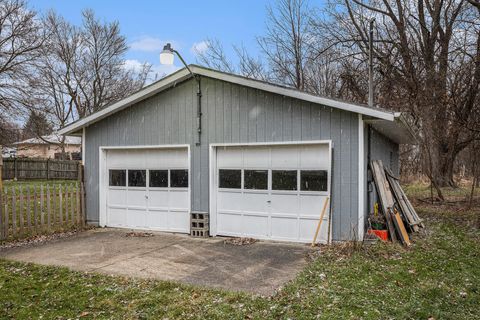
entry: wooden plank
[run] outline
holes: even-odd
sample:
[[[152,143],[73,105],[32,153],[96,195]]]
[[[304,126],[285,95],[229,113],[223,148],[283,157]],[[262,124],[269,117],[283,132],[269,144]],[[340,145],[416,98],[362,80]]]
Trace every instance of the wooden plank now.
[[[23,236],[24,234],[24,214],[25,210],[24,205],[23,186],[20,185],[19,188],[19,231],[20,235]]]
[[[34,221],[33,226],[35,230],[36,233],[38,233],[38,195],[38,189],[35,185],[34,188],[33,192],[34,210]]]
[[[3,188],[0,185],[0,240],[4,240],[6,237],[5,238],[4,222],[4,218],[3,201],[4,197],[3,196],[3,191],[2,193]],[[0,165],[0,175],[2,169]],[[0,180],[1,182],[1,178],[0,176]]]
[[[72,184],[70,184],[70,207],[71,223],[74,224],[75,224],[75,212],[74,207],[74,188]]]
[[[76,197],[76,215],[75,213],[76,219],[76,224],[79,225],[80,223],[80,209],[81,205],[80,200],[80,183],[77,183],[76,186],[76,191],[75,189]]]
[[[59,185],[59,209],[58,213],[59,217],[59,224],[62,225],[63,225],[63,186],[61,185]]]
[[[381,209],[384,214],[391,240],[394,242],[397,240],[395,232],[394,224],[392,220],[392,217],[389,213],[392,208],[394,204],[392,195],[387,181],[386,180],[385,173],[383,168],[383,164],[381,160],[374,160],[376,161],[371,161],[370,166],[372,171],[372,175],[374,179],[376,189],[379,197]]]
[[[53,194],[52,192],[52,226],[55,226],[57,223],[57,200],[58,198],[56,190],[56,185],[53,185],[52,190]]]
[[[8,201],[8,197],[7,188],[4,188],[5,192],[4,193],[4,200],[5,198],[4,205],[4,213],[5,217],[4,222],[5,222],[4,226],[4,230],[5,238],[8,238],[9,236],[9,218]]]
[[[40,227],[43,231],[45,221],[44,220],[44,190],[43,185],[40,185]]]
[[[394,207],[393,212],[393,220],[395,224],[399,234],[401,240],[404,245],[409,246],[411,245],[410,240],[408,234],[401,217],[398,211]]]
[[[31,203],[30,188],[31,187],[27,186],[26,191],[26,208],[27,212],[26,214],[27,228],[28,232],[32,232],[31,217]]]
[[[17,221],[16,202],[16,198],[15,187],[13,186],[11,187],[12,193],[12,233],[13,237],[16,237],[17,233]]]
[[[86,209],[85,202],[85,195],[84,184],[82,181],[80,185],[81,191],[81,223],[82,227],[85,226],[86,220],[86,214],[85,207]]]
[[[50,187],[47,183],[46,188],[46,193],[47,211],[47,230],[50,231],[51,225],[51,202],[50,191]]]
[[[409,226],[413,231],[418,232],[419,228],[417,224],[421,223],[421,221],[416,220],[406,202],[406,197],[401,188],[397,179],[393,175],[387,167],[385,170],[387,179],[391,187],[394,196],[398,204],[400,211],[400,213],[404,216],[406,221],[408,222]]]

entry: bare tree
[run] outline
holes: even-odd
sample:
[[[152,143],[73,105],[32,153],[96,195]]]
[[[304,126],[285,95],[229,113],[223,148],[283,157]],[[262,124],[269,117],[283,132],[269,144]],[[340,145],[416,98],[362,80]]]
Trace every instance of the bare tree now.
[[[271,75],[277,82],[286,84],[301,90],[305,90],[305,70],[308,59],[309,44],[313,40],[309,31],[310,23],[310,13],[308,5],[305,0],[279,0],[275,7],[267,6],[267,27],[266,34],[257,38],[258,43],[262,50],[270,67]]]
[[[47,34],[46,44],[43,48],[42,57],[37,67],[36,96],[38,103],[44,105],[46,110],[51,114],[56,124],[60,127],[73,120],[83,117],[123,98],[140,89],[145,83],[151,67],[148,63],[143,65],[141,70],[129,70],[125,68],[123,57],[127,47],[125,39],[120,33],[118,22],[104,24],[95,18],[92,11],[86,9],[83,13],[83,23],[81,27],[74,26],[58,15],[51,11],[44,19],[43,24]]]
[[[1,120],[9,122],[5,118],[9,116],[17,115],[23,111],[25,106],[29,104],[26,98],[30,89],[31,72],[39,53],[39,48],[42,46],[43,40],[35,12],[29,9],[24,1],[18,0],[0,0],[0,116]]]

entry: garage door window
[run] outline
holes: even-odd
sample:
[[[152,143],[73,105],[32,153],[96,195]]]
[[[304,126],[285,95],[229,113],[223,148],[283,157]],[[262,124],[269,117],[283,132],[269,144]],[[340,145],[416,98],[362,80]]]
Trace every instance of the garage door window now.
[[[285,191],[293,190],[297,190],[297,171],[295,170],[272,170],[272,190],[287,190]]]
[[[266,190],[268,189],[268,170],[244,170],[244,189]]]
[[[149,187],[153,187],[166,188],[168,187],[168,170],[149,170]]]
[[[328,179],[326,170],[302,170],[300,174],[301,176],[301,183],[300,183],[302,191],[328,191],[327,183]]]
[[[219,172],[219,188],[240,189],[241,187],[241,170],[233,169],[220,169]]]
[[[146,170],[128,170],[128,186],[131,187],[145,187],[146,185]]]
[[[180,169],[182,170],[170,170],[170,187],[175,188],[188,188],[188,170],[184,169]]]
[[[114,186],[125,187],[126,185],[126,170],[109,170],[109,186]]]

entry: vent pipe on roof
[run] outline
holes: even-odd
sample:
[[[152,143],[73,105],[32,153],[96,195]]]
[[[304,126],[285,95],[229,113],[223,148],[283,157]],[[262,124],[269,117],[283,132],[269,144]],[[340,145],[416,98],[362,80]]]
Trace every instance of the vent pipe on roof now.
[[[369,36],[369,66],[368,64],[369,72],[369,90],[368,103],[369,107],[374,107],[374,92],[373,71],[373,28],[375,20],[375,18],[370,19]]]

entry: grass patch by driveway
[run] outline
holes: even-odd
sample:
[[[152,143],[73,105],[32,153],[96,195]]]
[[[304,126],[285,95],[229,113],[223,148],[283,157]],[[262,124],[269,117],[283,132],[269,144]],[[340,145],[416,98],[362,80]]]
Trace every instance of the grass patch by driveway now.
[[[63,268],[49,267],[0,260],[0,318],[28,319],[32,318],[59,319],[69,318],[186,319],[370,319],[480,319],[480,233],[468,223],[443,218],[456,214],[448,208],[430,207],[422,204],[418,209],[426,218],[427,231],[414,237],[415,244],[409,249],[389,244],[381,244],[370,247],[355,248],[349,245],[340,245],[325,249],[293,281],[272,297],[263,297],[255,295],[200,288],[169,282],[133,279],[75,272]],[[475,219],[475,212],[463,212],[465,219]]]

